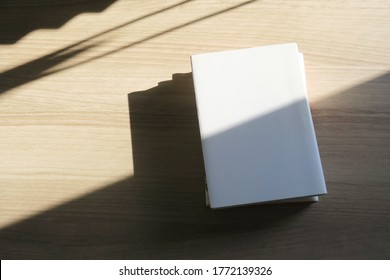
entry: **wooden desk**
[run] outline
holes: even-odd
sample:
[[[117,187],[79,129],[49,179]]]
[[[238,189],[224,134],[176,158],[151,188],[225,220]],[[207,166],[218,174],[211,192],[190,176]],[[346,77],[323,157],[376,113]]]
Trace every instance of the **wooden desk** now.
[[[390,257],[390,8],[389,1],[204,1],[96,1],[65,4],[52,0],[39,7],[31,6],[32,1],[9,1],[0,5],[0,63],[0,253],[2,259],[36,258],[105,259],[275,259],[366,259]],[[309,96],[329,193],[318,203],[307,205],[298,204],[251,206],[213,212],[204,206],[203,180],[204,174],[189,56],[196,53],[274,44],[296,41],[305,57]]]

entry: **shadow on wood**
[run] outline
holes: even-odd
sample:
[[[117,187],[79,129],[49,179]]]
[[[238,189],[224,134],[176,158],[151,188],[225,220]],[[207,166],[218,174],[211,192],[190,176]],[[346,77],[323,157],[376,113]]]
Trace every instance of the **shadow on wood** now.
[[[205,206],[204,183],[204,171],[192,80],[192,74],[174,74],[173,80],[160,83],[157,87],[141,92],[129,94],[130,117],[135,170],[134,176],[108,186],[101,190],[50,210],[0,231],[1,258],[94,258],[129,259],[144,258],[148,259],[183,258],[248,258],[247,251],[239,249],[238,244],[246,246],[256,240],[255,236],[265,237],[274,234],[278,235],[280,227],[290,224],[307,208],[308,204],[263,205],[251,206],[214,211]]]
[[[313,116],[329,194],[315,204],[258,205],[214,211],[205,206],[203,186],[204,172],[191,74],[174,74],[172,81],[163,82],[151,89],[128,94],[135,172],[134,176],[107,186],[100,190],[0,230],[0,258],[5,259],[235,259],[388,259],[390,255],[390,198],[389,185],[390,179],[389,142],[390,136],[389,105],[390,73],[349,89],[312,105]]]
[[[3,0],[0,4],[1,15],[0,18],[1,25],[0,40],[0,44],[11,44],[15,43],[29,33],[38,29],[57,29],[76,16],[82,13],[101,12],[117,0],[82,1],[84,0],[74,1],[67,1],[67,2],[55,0],[45,1],[44,2],[31,0]]]
[[[144,15],[103,31],[60,49],[38,58],[0,73],[0,95],[14,88],[41,78],[47,76],[66,70],[77,67],[90,62],[135,46],[146,42],[172,32],[216,16],[224,14],[236,9],[252,3],[258,0],[252,0],[246,1],[219,11],[214,12],[198,18],[153,34],[102,53],[64,67],[57,69],[53,69],[53,67],[78,55],[96,46],[102,45],[105,41],[103,36],[147,18],[154,16],[193,1],[194,0],[187,0],[174,4]],[[14,30],[8,31],[5,29],[0,31],[0,40],[9,33],[14,34]],[[52,6],[48,6],[49,11],[45,11],[45,15],[51,15],[56,13]],[[9,11],[9,17],[11,14],[11,19],[7,18],[8,21],[13,22],[12,11]],[[11,10],[16,4],[8,4]]]

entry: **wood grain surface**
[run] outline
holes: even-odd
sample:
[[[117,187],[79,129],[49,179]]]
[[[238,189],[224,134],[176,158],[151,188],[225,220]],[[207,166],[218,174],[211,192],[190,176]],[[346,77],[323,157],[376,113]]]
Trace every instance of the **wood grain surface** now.
[[[6,259],[390,259],[390,1],[250,1],[228,0],[108,1],[10,0],[0,2],[0,258]],[[258,46],[296,41],[305,58],[309,97],[329,194],[314,204],[259,205],[214,211],[204,205],[204,170],[189,56],[196,53]]]

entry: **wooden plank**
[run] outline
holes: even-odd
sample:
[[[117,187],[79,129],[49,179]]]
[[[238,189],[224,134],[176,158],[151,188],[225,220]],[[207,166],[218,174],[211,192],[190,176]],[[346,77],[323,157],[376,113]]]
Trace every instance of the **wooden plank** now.
[[[7,16],[0,16],[0,255],[3,259],[82,259],[87,258],[124,259],[214,259],[290,259],[388,259],[390,255],[390,144],[389,96],[390,86],[390,4],[384,0],[367,3],[360,1],[155,1],[71,1],[67,4],[56,0],[44,1],[37,6],[28,0],[1,2],[0,8]],[[204,174],[189,56],[196,53],[264,45],[296,41],[305,57],[309,97],[329,194],[316,204],[262,205],[214,211],[205,208],[203,188]]]

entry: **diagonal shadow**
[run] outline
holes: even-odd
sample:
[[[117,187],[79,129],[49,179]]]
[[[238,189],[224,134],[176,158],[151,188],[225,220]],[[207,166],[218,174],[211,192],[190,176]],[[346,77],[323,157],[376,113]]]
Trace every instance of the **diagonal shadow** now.
[[[85,44],[74,48],[70,48],[66,50],[60,50],[44,56],[36,60],[29,62],[18,67],[7,71],[0,74],[0,94],[6,92],[11,89],[32,81],[39,79],[48,75],[45,71],[61,63],[77,56],[103,43],[105,41],[95,41],[97,42]]]
[[[187,0],[151,13],[117,26],[85,39],[54,52],[29,62],[6,71],[0,74],[0,81],[3,81],[0,85],[0,94],[6,92],[11,89],[30,82],[37,79],[77,67],[90,62],[118,52],[164,35],[177,30],[207,19],[228,12],[256,1],[258,0],[250,0],[222,10],[210,14],[174,27],[165,30],[128,44],[123,46],[95,56],[62,68],[50,71],[51,68],[72,57],[72,55],[68,55],[73,49],[80,50],[75,53],[79,53],[85,50],[84,44],[124,27],[144,19],[169,10],[189,2],[193,0]]]
[[[213,13],[207,15],[174,27],[166,29],[162,31],[131,43],[125,45],[116,49],[107,52],[100,55],[95,56],[91,58],[75,64],[70,66],[65,67],[61,69],[52,71],[48,74],[52,74],[79,66],[97,59],[110,55],[123,50],[137,45],[156,38],[168,33],[175,31],[210,18],[216,16],[223,14],[244,6],[253,3],[259,0],[251,0],[233,6]]]
[[[0,231],[2,257],[13,258],[22,252],[28,252],[25,258],[175,258],[175,250],[182,253],[184,258],[192,256],[182,250],[182,243],[255,231],[262,232],[279,225],[283,220],[286,224],[294,215],[306,208],[307,204],[266,205],[227,209],[223,211],[212,211],[205,206],[204,184],[204,170],[193,86],[191,74],[175,74],[172,81],[161,82],[157,87],[141,92],[129,94],[130,123],[133,143],[134,176]],[[30,247],[29,250],[22,249],[26,242],[20,242],[20,232],[31,232],[28,239],[40,240],[41,245],[37,246],[27,242],[37,250]],[[169,250],[164,249],[167,243],[170,247]],[[35,255],[31,255],[31,248]]]
[[[313,106],[313,116],[329,192],[322,202],[314,205],[308,211],[308,204],[261,205],[213,211],[205,207],[203,185],[204,171],[192,80],[192,74],[174,74],[172,80],[145,91],[128,94],[133,151],[134,176],[108,186],[95,192],[0,230],[0,258],[5,259],[23,258],[30,259],[197,259],[251,259],[302,259],[315,258],[380,259],[389,257],[390,240],[388,233],[390,229],[389,208],[390,194],[386,185],[390,180],[388,173],[390,168],[388,142],[390,132],[388,119],[390,106],[387,94],[390,87],[390,73],[342,92]],[[377,151],[376,163],[361,157],[357,161],[355,153],[367,154]],[[350,168],[354,169],[354,178],[350,177]],[[284,113],[276,111],[271,114]]]
[[[192,1],[193,0],[187,0],[150,13],[116,26],[67,46],[49,54],[6,71],[0,74],[0,94],[11,89],[38,79],[61,71],[50,72],[46,71],[63,62],[68,60],[85,51],[91,48],[87,46],[96,46],[103,42],[100,38],[103,36],[147,18],[162,13],[179,6]],[[34,10],[30,12],[40,17],[42,12],[46,15],[50,15],[52,18],[54,8],[49,5],[50,12],[40,10],[36,11],[34,6]],[[24,0],[19,4],[15,3],[10,7],[25,5]],[[93,44],[89,42],[97,39],[101,40]],[[7,32],[2,30],[0,34],[8,34]],[[7,13],[11,18],[13,13]],[[13,26],[8,22],[6,26]],[[15,31],[10,33],[15,34]],[[100,1],[98,5],[102,4]],[[39,6],[38,8],[43,8]]]
[[[49,29],[59,28],[74,17],[82,13],[101,12],[115,2],[116,0],[82,1],[66,1],[66,5],[63,1],[54,0],[41,2],[42,1],[28,0],[2,0],[0,3],[0,23],[1,27],[0,38],[0,44],[14,44],[29,33],[35,30],[44,28]]]

